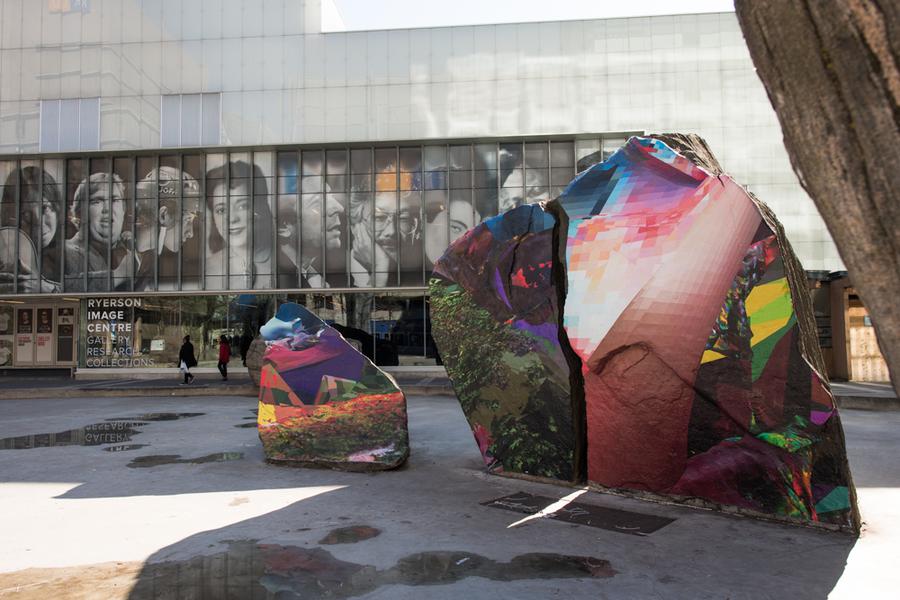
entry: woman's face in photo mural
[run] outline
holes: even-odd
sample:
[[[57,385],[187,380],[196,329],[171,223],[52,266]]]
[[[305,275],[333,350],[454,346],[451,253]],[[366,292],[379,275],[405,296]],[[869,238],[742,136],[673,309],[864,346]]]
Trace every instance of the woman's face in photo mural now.
[[[217,231],[224,239],[227,234],[231,248],[246,248],[249,238],[250,216],[251,206],[248,183],[241,181],[231,188],[231,205],[230,212],[227,208],[228,198],[226,197],[225,182],[221,181],[215,184],[212,194],[214,199],[212,209],[213,221]]]

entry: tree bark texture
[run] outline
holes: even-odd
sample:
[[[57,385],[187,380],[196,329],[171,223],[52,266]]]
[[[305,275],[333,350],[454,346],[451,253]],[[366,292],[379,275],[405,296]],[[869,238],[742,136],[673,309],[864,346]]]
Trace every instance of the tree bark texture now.
[[[735,0],[736,11],[753,60],[780,121],[792,165],[806,191],[810,194],[830,231],[857,290],[870,313],[896,390],[900,393],[900,196],[900,3],[896,0]]]

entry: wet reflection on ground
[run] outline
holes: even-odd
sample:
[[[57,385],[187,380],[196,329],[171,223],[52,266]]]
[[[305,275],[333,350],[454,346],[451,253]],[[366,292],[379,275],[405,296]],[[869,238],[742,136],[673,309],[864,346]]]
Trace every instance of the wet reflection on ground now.
[[[355,543],[377,537],[382,531],[378,529],[370,526],[362,525],[354,526],[339,528],[332,531],[317,543],[326,545]]]
[[[142,448],[148,446],[148,444],[128,444],[124,445],[119,445],[104,447],[103,450],[110,452],[118,452],[134,450]]]
[[[159,421],[168,421],[199,416],[202,416],[206,413],[181,413],[164,412],[160,413],[148,413],[134,417],[114,418],[106,419],[106,421],[121,421],[125,420],[148,421],[156,422]]]
[[[182,459],[180,455],[149,455],[134,458],[127,466],[131,468],[144,468],[175,464],[199,464],[239,460],[244,458],[243,453],[237,452],[221,452],[195,458]]]
[[[258,543],[252,540],[231,541],[226,551],[211,555],[145,565],[129,598],[135,600],[182,597],[219,598],[301,598],[305,599],[350,598],[365,594],[386,585],[424,586],[450,584],[469,577],[480,577],[498,581],[571,578],[608,578],[617,574],[608,561],[591,557],[538,553],[518,555],[508,562],[499,562],[473,553],[458,551],[440,551],[416,553],[402,558],[392,567],[382,570],[370,565],[341,561],[324,549]]]
[[[147,422],[131,421],[115,421],[88,425],[84,427],[55,433],[46,433],[20,436],[0,439],[0,449],[24,449],[78,445],[83,446],[94,446],[106,444],[116,444],[131,441],[132,436],[140,433],[139,428],[147,424]]]
[[[47,447],[70,446],[78,445],[83,446],[93,446],[109,444],[120,444],[131,441],[132,436],[141,433],[139,428],[151,422],[162,421],[168,421],[197,416],[201,416],[205,413],[150,413],[132,417],[109,418],[103,422],[61,432],[33,434],[0,439],[0,449],[27,449]]]

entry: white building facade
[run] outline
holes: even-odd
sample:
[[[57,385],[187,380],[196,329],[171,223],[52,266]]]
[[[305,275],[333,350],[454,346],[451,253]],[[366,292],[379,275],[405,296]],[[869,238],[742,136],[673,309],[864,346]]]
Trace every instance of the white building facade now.
[[[792,171],[773,109],[756,75],[734,13],[434,28],[323,33],[321,0],[2,0],[0,7],[0,174],[5,195],[0,253],[0,298],[11,311],[26,299],[32,323],[51,310],[52,335],[42,347],[38,330],[18,332],[19,312],[9,313],[17,331],[0,329],[0,365],[5,341],[10,343],[8,366],[66,365],[119,367],[162,365],[179,334],[243,336],[282,298],[312,302],[322,315],[355,330],[384,364],[434,361],[428,330],[426,285],[431,263],[462,230],[515,204],[554,197],[578,170],[598,161],[635,133],[686,132],[703,136],[727,171],[774,209],[807,271],[835,271],[844,268],[824,223]],[[141,306],[126,307],[130,334],[88,336],[90,298],[141,297]],[[74,309],[72,340],[59,342],[60,327],[66,331],[68,308]],[[20,350],[18,334],[32,339]],[[88,202],[98,194],[96,214]]]

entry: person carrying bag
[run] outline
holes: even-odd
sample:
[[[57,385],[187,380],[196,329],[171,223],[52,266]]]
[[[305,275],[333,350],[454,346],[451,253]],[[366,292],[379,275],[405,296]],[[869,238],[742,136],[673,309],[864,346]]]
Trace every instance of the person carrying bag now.
[[[184,380],[183,384],[190,384],[194,379],[194,375],[190,373],[190,369],[198,364],[194,354],[194,348],[190,341],[190,335],[184,337],[183,344],[179,352],[179,367],[184,376]]]

